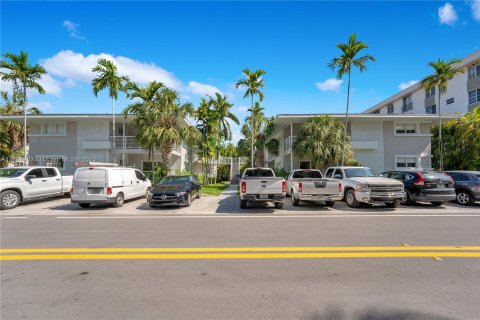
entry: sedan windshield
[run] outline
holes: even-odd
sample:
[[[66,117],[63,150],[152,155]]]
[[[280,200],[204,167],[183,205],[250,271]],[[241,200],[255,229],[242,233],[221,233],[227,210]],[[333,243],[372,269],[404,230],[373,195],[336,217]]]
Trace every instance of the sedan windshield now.
[[[163,185],[167,184],[172,185],[185,184],[189,182],[189,177],[187,176],[168,176],[166,177],[160,181],[160,184],[164,184]]]
[[[349,169],[344,169],[346,177],[348,178],[357,177],[373,177],[375,176],[371,171],[369,168],[351,168]]]
[[[3,168],[5,169],[0,169],[0,177],[17,177],[23,174],[27,169],[25,168]]]

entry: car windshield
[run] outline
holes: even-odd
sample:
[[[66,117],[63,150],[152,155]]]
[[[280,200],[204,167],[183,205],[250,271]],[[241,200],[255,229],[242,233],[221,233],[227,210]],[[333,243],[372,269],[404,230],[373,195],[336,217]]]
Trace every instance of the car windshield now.
[[[166,177],[160,181],[160,184],[164,185],[167,184],[172,185],[185,184],[189,182],[189,177],[187,176],[168,176]]]
[[[23,174],[27,169],[25,168],[2,168],[4,169],[0,169],[0,177],[17,177]]]
[[[369,168],[350,168],[348,169],[344,169],[346,177],[348,178],[357,177],[373,177],[375,176],[371,171]]]
[[[245,177],[273,177],[274,175],[272,170],[266,169],[250,169],[245,171]]]

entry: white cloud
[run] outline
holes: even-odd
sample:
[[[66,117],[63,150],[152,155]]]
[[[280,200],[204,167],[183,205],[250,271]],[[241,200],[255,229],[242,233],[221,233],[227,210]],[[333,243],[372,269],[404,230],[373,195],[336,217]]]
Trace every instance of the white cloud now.
[[[157,66],[153,63],[147,63],[121,56],[113,56],[105,53],[97,54],[92,54],[85,56],[80,53],[76,53],[70,50],[64,50],[47,59],[42,60],[41,63],[49,73],[57,77],[66,78],[70,84],[74,81],[89,82],[96,76],[91,70],[97,64],[98,59],[103,58],[113,61],[118,67],[119,74],[129,76],[131,80],[144,84],[153,81],[159,81],[171,88],[178,90],[182,90],[182,83],[171,73]]]
[[[38,81],[40,85],[45,89],[46,94],[52,94],[50,95],[60,96],[62,88],[61,89],[62,84],[57,80],[52,77],[51,75],[47,74],[42,76],[42,78]]]
[[[242,105],[238,105],[240,106],[234,106],[233,110],[236,112],[241,113],[246,113],[250,107]]]
[[[472,0],[470,3],[473,18],[479,22],[480,22],[480,0]]]
[[[457,22],[458,18],[456,11],[453,5],[447,2],[445,5],[438,8],[438,16],[441,24],[453,25]]]
[[[417,83],[418,82],[420,81],[418,80],[411,80],[409,81],[400,83],[398,87],[400,90],[404,90],[409,87]]]
[[[37,102],[34,102],[30,103],[30,107],[36,107],[42,111],[43,112],[49,111],[52,107],[52,106],[49,102],[45,101],[41,101]]]
[[[65,20],[63,24],[63,26],[69,33],[71,37],[76,39],[83,40],[86,38],[82,36],[81,36],[79,31],[78,29],[79,25],[71,21],[67,20]]]
[[[322,82],[318,82],[315,84],[319,90],[323,91],[321,92],[328,91],[336,91],[336,92],[340,91],[343,80],[338,79],[334,78],[330,78]]]
[[[193,94],[204,95],[209,95],[213,96],[217,92],[223,95],[223,94],[219,89],[214,86],[193,81],[189,81],[187,88],[187,91],[193,93]]]

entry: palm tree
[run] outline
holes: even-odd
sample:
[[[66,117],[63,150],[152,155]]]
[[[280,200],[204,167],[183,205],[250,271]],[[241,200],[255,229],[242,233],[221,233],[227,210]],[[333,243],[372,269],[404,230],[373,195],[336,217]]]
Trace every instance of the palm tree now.
[[[23,95],[22,100],[23,104],[24,124],[23,132],[24,157],[28,165],[27,142],[27,89],[32,89],[43,95],[45,92],[44,88],[37,82],[42,78],[43,75],[47,74],[46,70],[38,64],[31,66],[28,60],[28,54],[22,50],[18,56],[12,53],[6,53],[0,63],[0,71],[1,79],[13,83],[13,92],[19,92]]]
[[[293,146],[293,152],[299,156],[305,156],[309,157],[316,168],[321,169],[334,163],[338,163],[339,159],[345,155],[348,160],[352,154],[350,143],[342,145],[342,134],[344,130],[344,124],[331,118],[329,115],[318,116],[304,123],[300,129],[297,139]]]
[[[347,98],[345,118],[341,164],[343,167],[345,160],[345,151],[347,136],[347,129],[349,108],[351,77],[351,72],[352,66],[358,68],[361,73],[367,69],[366,64],[369,61],[375,61],[374,57],[367,54],[359,57],[357,56],[361,50],[368,48],[368,46],[364,43],[356,40],[356,34],[352,34],[347,44],[340,43],[336,46],[343,52],[340,56],[332,59],[332,61],[327,66],[333,71],[337,69],[337,78],[340,79],[346,74],[348,75],[348,83]]]
[[[238,125],[241,124],[239,120],[230,110],[233,105],[227,101],[227,97],[222,95],[218,93],[215,93],[215,97],[210,97],[210,103],[213,108],[214,115],[216,124],[218,127],[218,131],[221,136],[219,137],[228,140],[232,140],[232,133],[230,124],[228,120],[232,121]]]
[[[250,111],[254,109],[254,96],[258,95],[260,103],[264,99],[264,95],[262,91],[264,84],[262,76],[266,73],[263,69],[259,69],[255,71],[251,71],[246,67],[242,72],[247,76],[243,79],[238,80],[235,84],[236,88],[242,87],[246,87],[246,92],[245,90],[244,98],[251,96],[251,107]],[[251,137],[251,165],[254,166],[253,158],[254,160],[254,134]],[[254,131],[253,128],[255,122],[252,118],[252,131]]]
[[[92,72],[97,73],[97,77],[92,80],[93,93],[97,97],[98,93],[103,90],[108,88],[109,92],[109,95],[112,99],[112,117],[113,139],[113,162],[116,163],[115,136],[115,120],[114,101],[117,100],[119,91],[125,91],[124,87],[126,82],[128,82],[128,77],[118,75],[117,67],[112,61],[102,58],[97,61],[97,65],[92,68]]]
[[[153,162],[154,152],[154,148],[159,146],[156,143],[154,132],[157,119],[159,115],[160,107],[156,100],[160,92],[164,87],[162,83],[154,81],[149,83],[145,86],[139,86],[138,84],[129,81],[126,85],[127,97],[136,101],[123,110],[122,113],[126,119],[129,115],[133,115],[132,123],[137,129],[136,139],[142,148],[148,149],[148,160]]]
[[[458,59],[454,59],[449,61],[445,61],[441,59],[436,60],[438,61],[433,61],[428,64],[430,66],[434,69],[435,72],[421,80],[422,87],[427,91],[430,91],[433,87],[438,87],[438,105],[439,127],[439,152],[440,156],[439,163],[439,170],[443,172],[443,159],[444,155],[443,152],[442,129],[442,123],[441,108],[440,104],[441,100],[441,95],[447,92],[448,87],[448,83],[450,79],[464,72],[464,69],[459,67],[458,68],[453,65],[463,62]]]

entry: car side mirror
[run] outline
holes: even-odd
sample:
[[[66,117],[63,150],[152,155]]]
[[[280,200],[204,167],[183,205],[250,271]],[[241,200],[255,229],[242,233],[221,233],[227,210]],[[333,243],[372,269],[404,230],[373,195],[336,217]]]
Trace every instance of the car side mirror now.
[[[33,179],[37,177],[34,175],[26,175],[25,178],[26,181],[31,181],[29,180]]]

